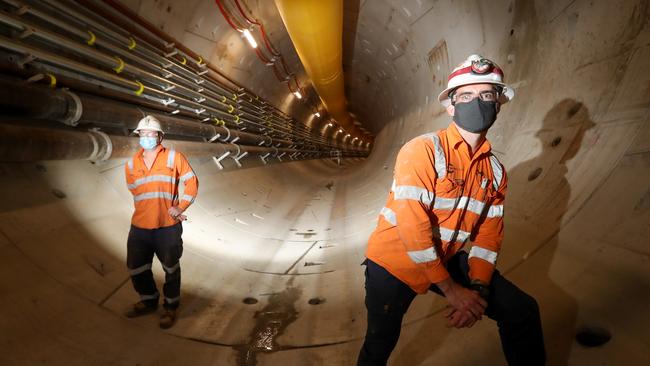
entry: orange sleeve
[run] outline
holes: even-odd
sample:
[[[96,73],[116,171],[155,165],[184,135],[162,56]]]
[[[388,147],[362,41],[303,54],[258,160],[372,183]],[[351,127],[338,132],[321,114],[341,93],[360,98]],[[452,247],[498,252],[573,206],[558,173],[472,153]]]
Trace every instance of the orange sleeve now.
[[[496,265],[497,258],[500,251],[504,233],[504,222],[503,218],[505,197],[507,189],[507,176],[503,168],[503,178],[495,197],[491,204],[485,208],[483,213],[477,224],[478,228],[475,236],[473,240],[473,247],[471,248],[468,261],[470,269],[469,274],[471,280],[478,280],[485,284],[489,284]]]
[[[134,186],[135,178],[133,174],[133,158],[130,158],[125,164],[125,176],[127,187],[134,196],[135,194],[135,188]]]
[[[178,157],[176,161],[176,168],[179,175],[179,179],[184,185],[184,189],[183,193],[180,197],[179,204],[179,209],[186,210],[194,201],[198,193],[198,179],[196,175],[185,156],[177,151]]]
[[[429,215],[430,208],[435,196],[435,184],[436,174],[434,168],[434,154],[431,148],[421,139],[415,139],[403,146],[397,157],[395,168],[392,195],[393,201],[390,208],[394,211],[399,236],[406,249],[408,256],[421,268],[432,283],[436,283],[447,279],[449,275],[437,253],[432,237],[432,227]]]

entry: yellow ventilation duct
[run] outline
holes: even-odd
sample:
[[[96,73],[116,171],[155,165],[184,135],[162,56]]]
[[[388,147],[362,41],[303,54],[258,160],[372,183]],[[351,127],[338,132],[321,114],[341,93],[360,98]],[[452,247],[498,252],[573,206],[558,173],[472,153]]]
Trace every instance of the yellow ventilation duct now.
[[[370,140],[353,123],[347,108],[347,104],[344,89],[344,77],[342,67],[343,0],[274,0],[300,59],[318,94],[326,109],[345,131],[344,136],[348,133],[352,136],[345,141],[350,142],[356,137],[365,141]]]

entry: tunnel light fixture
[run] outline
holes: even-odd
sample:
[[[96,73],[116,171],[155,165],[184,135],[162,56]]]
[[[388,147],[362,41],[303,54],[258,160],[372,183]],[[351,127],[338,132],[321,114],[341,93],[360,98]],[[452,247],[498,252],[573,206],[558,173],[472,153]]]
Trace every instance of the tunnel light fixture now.
[[[338,133],[339,132],[342,133],[345,131],[343,129],[339,129]]]
[[[244,29],[243,34],[246,39],[249,43],[251,47],[255,49],[256,48],[258,47],[257,43],[248,29]]]
[[[331,127],[333,126],[333,123],[329,122],[331,123],[327,123],[329,124],[326,126]]]
[[[300,91],[296,91],[292,93],[299,99],[302,99],[302,93],[301,95]]]
[[[314,115],[316,117],[320,117],[321,116],[319,112],[315,112]]]

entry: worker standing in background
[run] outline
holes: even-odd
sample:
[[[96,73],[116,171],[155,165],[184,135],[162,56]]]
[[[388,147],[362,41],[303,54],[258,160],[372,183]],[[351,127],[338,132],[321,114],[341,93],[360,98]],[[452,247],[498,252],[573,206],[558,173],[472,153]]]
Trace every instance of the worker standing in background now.
[[[438,98],[454,121],[445,129],[416,137],[403,146],[397,156],[392,187],[385,206],[381,211],[377,227],[369,239],[366,255],[366,300],[368,328],[357,365],[385,365],[399,338],[402,319],[416,295],[430,290],[447,297],[447,327],[471,327],[485,315],[497,323],[504,353],[509,365],[542,366],[545,362],[545,351],[539,309],[536,301],[502,276],[495,267],[503,237],[503,219],[507,182],[505,169],[493,153],[485,135],[496,119],[500,106],[513,98],[515,92],[503,82],[503,72],[495,63],[478,55],[471,55],[449,75],[447,87]],[[463,249],[470,246],[469,254]]]
[[[182,239],[182,221],[187,219],[183,213],[195,200],[198,190],[198,180],[187,159],[179,152],[161,145],[164,134],[159,121],[154,116],[146,116],[139,122],[135,132],[139,134],[142,148],[128,161],[125,167],[126,183],[134,198],[135,209],[132,219],[127,245],[127,263],[133,285],[141,300],[124,314],[128,317],[135,317],[155,312],[159,303],[159,294],[152,273],[152,262],[154,253],[161,263],[165,274],[163,311],[159,324],[161,328],[167,329],[175,323],[177,310],[180,303],[181,270],[179,260],[183,252]],[[183,195],[179,196],[178,187],[180,181],[185,184]]]

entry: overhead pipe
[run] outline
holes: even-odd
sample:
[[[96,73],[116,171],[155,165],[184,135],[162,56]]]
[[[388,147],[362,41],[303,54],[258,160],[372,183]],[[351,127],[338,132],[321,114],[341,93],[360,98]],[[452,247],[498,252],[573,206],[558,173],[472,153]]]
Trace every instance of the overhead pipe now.
[[[58,20],[51,17],[43,12],[36,9],[29,8],[26,11],[50,23],[59,27],[62,27],[73,34],[83,37],[86,33],[81,30],[75,28],[67,23],[63,23]],[[132,52],[125,52],[120,49],[116,48],[116,45],[110,44],[103,40],[97,40],[96,43],[98,45],[102,45],[107,48],[111,51],[119,54],[126,59],[132,59]],[[88,19],[81,15],[84,22],[92,22],[89,24],[93,24],[93,27],[98,27],[103,32],[107,32],[109,38],[117,39],[125,37],[118,35],[99,24],[95,24],[93,21]],[[237,118],[244,122],[249,122],[256,126],[260,127],[262,124],[251,121],[255,117],[244,114],[242,118]],[[167,63],[172,62],[166,59],[162,58],[162,56],[154,54],[153,58],[156,62],[161,63]],[[226,91],[208,79],[206,87],[207,88],[210,86],[215,86],[219,90]],[[61,5],[56,8],[66,9],[67,12],[73,12],[70,14],[80,14],[62,5]],[[262,127],[261,130],[267,130],[269,124],[275,125],[277,124],[268,121],[261,123],[267,126]],[[218,113],[223,113],[222,118],[226,117],[230,118],[235,116],[230,115],[224,111],[217,110]],[[193,82],[196,81],[190,76],[190,80],[184,79],[178,80],[182,83],[186,85],[185,80]],[[143,47],[139,47],[131,51],[140,52],[147,49]],[[15,6],[19,5],[13,0],[2,0],[9,3]],[[239,99],[233,99],[232,101],[228,98],[228,103],[240,103]],[[36,35],[42,35],[47,38],[49,33],[42,31]],[[325,140],[320,138],[320,135],[315,139],[321,143],[325,143]],[[311,136],[308,132],[305,137],[309,139],[314,139],[315,136]],[[249,113],[247,108],[240,108],[236,109]],[[117,44],[125,47],[123,43],[126,41],[123,39]],[[293,131],[293,133],[303,134],[306,132],[297,131]],[[236,98],[239,96],[229,91],[226,93],[232,94]],[[283,126],[275,126],[276,128],[271,128],[271,130],[275,130],[277,127],[283,129]],[[159,70],[159,67],[152,64],[149,65]],[[54,6],[50,0],[45,1],[51,4],[50,5]],[[199,77],[197,73],[194,78]],[[135,59],[132,61],[141,62]],[[157,81],[162,81],[159,77]],[[57,44],[61,44],[60,43],[57,39]],[[14,22],[18,20],[14,18]],[[52,38],[52,34],[48,37]],[[129,68],[128,64],[125,68]],[[182,67],[179,69],[184,70]],[[6,17],[4,21],[7,21]],[[170,83],[167,81],[168,85]],[[211,108],[210,110],[214,112]]]
[[[344,88],[344,76],[342,66],[342,60],[343,48],[342,44],[343,20],[343,0],[274,0],[286,28],[303,65],[323,103],[328,112],[346,132],[356,137],[367,140],[367,136],[354,125],[348,111]]]
[[[24,45],[18,43],[8,38],[0,36],[1,46],[23,54],[36,56],[37,60],[47,60],[48,62],[63,66],[69,69],[73,69],[80,72],[83,72],[87,75],[99,76],[105,80],[115,83],[122,86],[128,91],[132,91],[135,87],[133,82],[127,80],[106,72],[98,70],[84,64],[62,58],[45,51],[43,51]],[[47,69],[52,67],[50,66],[41,65]],[[103,84],[104,87],[112,87],[108,84]],[[164,95],[166,93],[157,91],[160,95]],[[34,61],[35,64],[40,64],[39,61]]]
[[[12,124],[0,124],[0,162],[26,162],[50,160],[77,160],[104,161],[110,159],[131,157],[139,148],[139,138],[110,135],[97,131],[83,131],[35,127],[28,127]],[[167,140],[169,144],[189,157],[200,156],[227,156],[237,160],[249,154],[265,155],[277,157],[283,153],[287,155],[324,158],[327,151],[306,151],[284,148],[248,146],[242,146],[234,144],[208,143],[173,140]]]
[[[81,93],[60,89],[53,89],[31,84],[18,80],[0,77],[0,115],[16,118],[56,121],[72,126],[83,124],[92,124],[109,127],[134,129],[139,119],[144,116],[143,111],[127,104]],[[233,130],[224,127],[198,123],[193,121],[150,111],[146,113],[156,116],[161,122],[166,133],[174,135],[189,137],[198,137],[215,141],[236,141],[241,144],[248,144],[269,146],[279,144],[287,146],[293,145],[292,141],[280,139]]]

